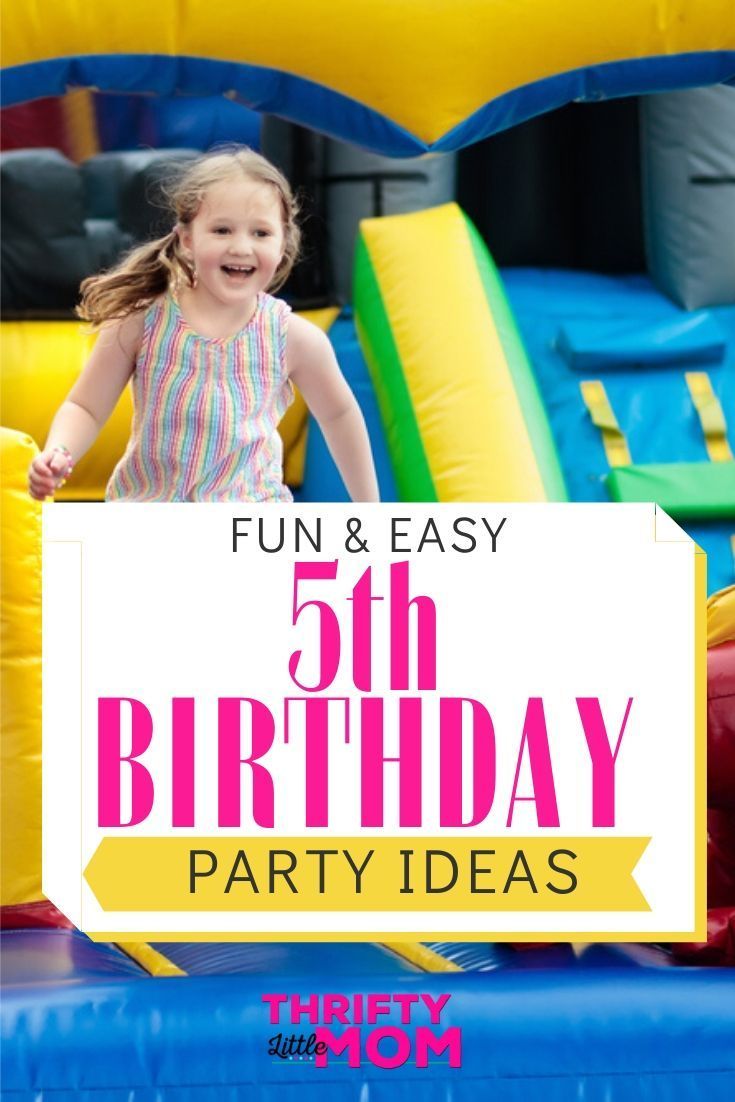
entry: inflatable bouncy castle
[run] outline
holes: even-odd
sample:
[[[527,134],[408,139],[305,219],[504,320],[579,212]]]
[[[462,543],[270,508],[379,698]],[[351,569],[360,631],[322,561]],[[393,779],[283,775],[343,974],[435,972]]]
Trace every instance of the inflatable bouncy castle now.
[[[328,1097],[374,1101],[417,1094],[428,1099],[730,1099],[735,1078],[735,980],[735,893],[735,622],[733,560],[735,541],[735,26],[730,0],[642,1],[634,5],[573,0],[370,2],[246,3],[159,2],[33,5],[10,0],[5,9],[3,101],[13,138],[3,152],[3,462],[2,981],[3,1091],[14,1102],[35,1098],[135,1100]],[[709,931],[704,945],[320,944],[292,943],[96,944],[83,937],[41,894],[40,826],[40,510],[25,493],[25,470],[93,340],[70,317],[79,281],[154,230],[160,215],[152,196],[162,171],[220,139],[242,140],[247,132],[306,192],[312,248],[285,293],[326,332],[366,415],[385,501],[657,500],[707,550],[709,559]],[[439,1061],[426,1068],[331,1065],[326,1080],[304,1064],[269,1059],[262,998],[273,989],[325,993],[339,991],[449,992],[466,1053],[460,1075]],[[283,426],[289,481],[304,502],[346,499],[320,434],[297,402]],[[125,398],[59,500],[98,500],[127,435],[130,411]],[[159,106],[155,124],[132,111],[130,97]],[[16,140],[25,118],[42,142]]]

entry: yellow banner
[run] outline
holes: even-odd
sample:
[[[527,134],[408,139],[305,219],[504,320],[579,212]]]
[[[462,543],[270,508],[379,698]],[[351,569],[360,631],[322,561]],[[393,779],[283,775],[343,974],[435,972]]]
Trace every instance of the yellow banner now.
[[[651,909],[631,875],[650,838],[551,838],[412,837],[220,838],[105,837],[85,869],[85,878],[104,911],[398,911],[647,911]]]

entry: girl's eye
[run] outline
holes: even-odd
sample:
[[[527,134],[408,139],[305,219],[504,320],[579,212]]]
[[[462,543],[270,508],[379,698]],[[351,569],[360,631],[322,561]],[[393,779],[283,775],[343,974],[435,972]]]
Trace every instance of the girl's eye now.
[[[260,229],[255,231],[255,236],[260,237],[266,237],[270,236],[270,231]]]
[[[229,233],[229,229],[226,227],[218,227],[214,229],[215,234],[224,235]]]

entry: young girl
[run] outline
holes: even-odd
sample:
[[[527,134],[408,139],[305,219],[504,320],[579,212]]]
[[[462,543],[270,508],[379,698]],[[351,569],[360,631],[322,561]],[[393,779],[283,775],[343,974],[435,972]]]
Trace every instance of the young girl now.
[[[193,162],[170,193],[177,221],[168,236],[137,248],[112,271],[84,280],[79,315],[102,329],[88,363],[54,418],[44,451],[30,465],[29,486],[33,498],[45,499],[68,477],[75,462],[90,448],[132,375],[134,414],[130,441],[107,486],[107,501],[290,501],[292,496],[282,480],[282,448],[277,426],[297,386],[320,425],[353,501],[378,501],[378,490],[368,438],[361,412],[340,371],[326,335],[269,293],[283,285],[296,259],[299,241],[295,204],[287,181],[273,165],[249,149],[239,148],[209,155]]]

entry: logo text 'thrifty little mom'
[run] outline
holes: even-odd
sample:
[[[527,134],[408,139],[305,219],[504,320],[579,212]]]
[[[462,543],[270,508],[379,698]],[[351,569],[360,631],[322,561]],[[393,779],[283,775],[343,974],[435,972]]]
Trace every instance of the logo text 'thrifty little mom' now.
[[[448,993],[433,995],[423,992],[404,991],[399,993],[313,994],[265,993],[261,999],[267,1004],[270,1024],[282,1030],[269,1039],[269,1054],[291,1059],[291,1052],[304,1053],[318,1068],[328,1066],[330,1058],[346,1063],[352,1068],[359,1068],[364,1061],[382,1069],[395,1069],[409,1062],[418,1068],[425,1068],[432,1062],[442,1062],[453,1068],[461,1067],[461,1029],[457,1025],[440,1029],[442,1015],[451,997]],[[288,1027],[310,1027],[310,1037],[288,1035]],[[383,1022],[383,1017],[390,1017],[390,1022]]]

